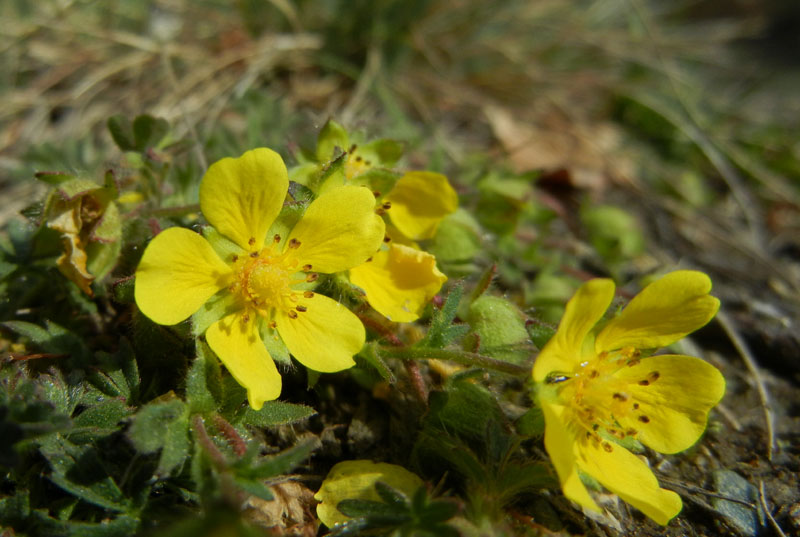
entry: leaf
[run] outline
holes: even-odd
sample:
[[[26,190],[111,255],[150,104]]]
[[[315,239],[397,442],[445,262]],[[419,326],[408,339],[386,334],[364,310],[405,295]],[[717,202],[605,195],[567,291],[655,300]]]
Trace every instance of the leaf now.
[[[372,517],[377,516],[391,520],[398,526],[409,519],[408,514],[402,511],[398,511],[396,507],[382,502],[356,499],[346,499],[341,501],[337,505],[337,509],[346,516],[354,518],[361,517]]]
[[[134,120],[132,126],[132,130],[134,138],[134,145],[136,150],[143,153],[152,148],[157,146],[162,141],[169,131],[169,124],[164,118],[156,118],[147,114],[137,116]]]
[[[323,127],[318,135],[316,151],[316,159],[319,163],[324,164],[336,157],[335,150],[337,147],[341,153],[349,150],[349,139],[347,131],[338,123],[330,118]]]
[[[188,422],[189,414],[187,405],[178,398],[166,401],[157,401],[149,403],[141,408],[134,417],[127,434],[137,451],[147,454],[161,450],[161,454],[156,472],[157,476],[164,476],[168,474],[186,459],[189,449]]]
[[[186,400],[191,414],[198,413],[204,414],[214,412],[219,408],[220,388],[220,370],[216,360],[203,342],[197,341],[197,355],[188,372],[186,379]],[[209,387],[210,383],[215,385],[216,397]]]
[[[88,427],[104,429],[110,429],[115,428],[122,419],[131,414],[132,409],[126,406],[125,402],[118,399],[109,399],[86,409],[73,419],[73,424],[77,427]]]
[[[132,151],[136,149],[135,139],[132,126],[130,121],[127,117],[120,115],[114,115],[108,119],[107,126],[114,141],[121,150],[126,151]]]
[[[267,427],[279,425],[285,425],[295,423],[311,417],[317,413],[313,408],[304,405],[289,403],[278,401],[266,401],[261,409],[257,411],[249,407],[245,411],[241,419],[242,424],[260,427]]]
[[[49,477],[52,482],[67,492],[91,504],[116,512],[125,512],[130,508],[129,501],[111,477],[105,474],[97,463],[99,456],[94,448],[86,446],[80,447],[72,444],[58,435],[53,435],[46,438],[41,442],[40,451],[49,462],[52,472]]]
[[[369,364],[378,372],[382,379],[392,384],[396,383],[396,378],[393,372],[383,358],[378,353],[379,346],[377,342],[373,341],[366,344],[358,356]]]
[[[309,457],[315,446],[315,442],[311,441],[307,441],[297,445],[274,456],[261,459],[257,464],[250,464],[246,457],[244,457],[232,466],[237,477],[251,480],[258,479],[262,480],[286,474],[295,468],[303,461]]]
[[[427,335],[416,345],[420,347],[435,348],[443,348],[464,335],[469,329],[468,325],[454,323],[460,300],[463,294],[463,283],[459,282],[452,286],[444,303],[439,310],[434,310],[431,321]]]

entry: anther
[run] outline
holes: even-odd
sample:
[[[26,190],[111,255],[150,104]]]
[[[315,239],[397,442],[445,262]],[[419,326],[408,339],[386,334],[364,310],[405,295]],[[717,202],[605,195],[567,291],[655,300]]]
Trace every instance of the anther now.
[[[650,422],[650,418],[649,417],[645,415],[642,415],[638,417],[638,420],[643,423],[645,423],[645,424]]]
[[[279,234],[275,234],[273,238],[273,242],[277,244],[278,243],[280,242],[281,238]]]
[[[604,442],[603,441],[602,446],[605,452],[611,453],[613,450],[613,448],[610,443],[606,442]]]
[[[625,434],[629,436],[635,436],[638,432],[637,430],[632,428],[628,428],[627,430],[626,428]]]
[[[371,161],[367,160],[364,161],[364,162],[367,166],[371,166]]]
[[[373,259],[373,257],[371,256],[364,262],[371,262]]]
[[[232,256],[232,260],[234,263],[238,261],[239,257],[239,256],[235,254]]]
[[[390,201],[386,201],[382,203],[382,208],[386,210],[389,210],[391,207],[392,206]]]
[[[372,192],[374,197],[377,198],[381,196],[381,192],[376,190]]]
[[[639,364],[641,360],[638,358],[633,358],[635,359],[628,360],[626,363],[627,366],[631,367],[635,366]]]
[[[308,272],[312,270],[312,265],[310,264],[307,264],[303,265],[302,269],[304,272]]]
[[[252,252],[249,254],[251,258],[257,258],[259,256],[258,252]]]
[[[304,298],[305,298],[309,299],[314,297],[314,292],[312,291],[305,291],[303,294]]]
[[[311,273],[306,275],[306,282],[311,283],[311,282],[315,282],[319,277],[319,274],[317,273]]]
[[[250,318],[249,314],[245,313],[242,317],[243,322],[247,323],[250,319]]]
[[[633,405],[633,409],[639,409],[640,406],[639,403],[634,403]]]
[[[299,247],[301,244],[301,242],[295,238],[292,238],[289,242],[288,247],[291,248],[295,249]]]
[[[355,161],[357,162],[361,162],[363,160],[361,156],[356,156]]]
[[[379,207],[379,208],[375,210],[375,213],[380,216],[382,216],[386,214],[386,210],[381,207]]]
[[[289,310],[288,313],[289,318],[294,319],[295,319],[298,317],[298,313],[294,310]]]
[[[641,386],[648,386],[650,383],[650,381],[646,379],[640,380],[638,384]]]
[[[268,325],[271,329],[275,329],[277,328],[277,324],[276,321],[273,320],[269,322]]]
[[[252,246],[254,245],[256,241],[254,237],[250,237],[252,238],[249,238],[248,243],[251,247]]]
[[[657,370],[652,372],[648,374],[648,379],[651,383],[654,382],[660,378],[660,374]]]
[[[390,243],[392,239],[389,236],[385,236],[383,240],[384,243]]]
[[[295,309],[299,312],[301,312],[302,313],[307,311],[307,307],[302,305],[298,305]]]
[[[599,430],[599,424],[596,423],[592,425],[592,430],[595,431]]]
[[[349,150],[351,153],[355,151],[357,147],[357,145],[356,144],[352,144]]]
[[[614,393],[612,397],[616,400],[623,402],[627,401],[628,400],[628,396],[624,394],[620,393]]]
[[[596,378],[599,376],[599,372],[597,370],[593,369],[589,372],[589,378],[592,379]]]

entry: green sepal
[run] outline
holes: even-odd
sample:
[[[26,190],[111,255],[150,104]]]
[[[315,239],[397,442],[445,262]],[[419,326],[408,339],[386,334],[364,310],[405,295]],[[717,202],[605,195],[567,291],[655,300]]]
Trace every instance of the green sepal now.
[[[317,162],[324,164],[337,157],[336,148],[341,152],[346,152],[349,148],[349,137],[347,131],[340,124],[330,118],[321,130],[318,136],[316,150],[315,154]]]

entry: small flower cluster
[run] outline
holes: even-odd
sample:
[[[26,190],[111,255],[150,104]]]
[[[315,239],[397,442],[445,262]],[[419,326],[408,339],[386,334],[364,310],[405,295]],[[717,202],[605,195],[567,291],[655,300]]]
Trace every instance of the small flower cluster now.
[[[149,242],[136,272],[135,299],[142,313],[158,324],[171,325],[185,320],[212,301],[224,305],[224,313],[210,323],[204,333],[208,343],[236,380],[247,389],[249,402],[255,410],[281,394],[281,377],[268,349],[270,341],[279,339],[300,363],[318,372],[335,372],[351,367],[366,338],[363,323],[347,307],[314,291],[319,274],[348,274],[352,283],[362,289],[370,305],[392,321],[413,322],[447,278],[437,269],[435,258],[416,247],[391,243],[383,216],[392,208],[392,222],[415,239],[428,237],[458,199],[444,176],[423,172],[404,174],[386,196],[350,180],[320,188],[298,222],[286,232],[277,232],[286,226],[280,218],[289,187],[289,174],[280,156],[268,148],[250,150],[238,158],[224,158],[209,167],[200,185],[200,207],[213,229],[208,239],[185,228],[168,228]],[[418,213],[420,199],[447,199],[448,209]]]

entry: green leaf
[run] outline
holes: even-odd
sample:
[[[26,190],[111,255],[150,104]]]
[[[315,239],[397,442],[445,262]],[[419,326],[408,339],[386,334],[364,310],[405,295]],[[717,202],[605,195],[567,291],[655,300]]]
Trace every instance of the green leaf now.
[[[114,481],[102,471],[102,467],[96,463],[99,455],[94,448],[87,446],[75,446],[57,435],[52,435],[41,441],[40,452],[49,462],[52,472],[49,477],[52,482],[67,492],[91,504],[116,512],[126,512],[129,508],[129,501]]]
[[[122,419],[131,414],[132,410],[130,407],[126,406],[125,402],[118,399],[109,399],[86,409],[73,419],[73,424],[77,427],[88,427],[104,429],[110,429],[115,428]]]
[[[291,424],[301,421],[310,417],[317,413],[313,408],[303,405],[277,401],[266,401],[260,410],[254,410],[248,406],[241,419],[242,424],[260,427],[266,427]]]
[[[437,348],[443,348],[465,334],[469,329],[468,325],[454,323],[460,301],[463,294],[463,283],[459,282],[452,286],[442,307],[438,310],[434,310],[430,326],[427,335],[416,345],[420,347]]]
[[[555,333],[556,329],[549,325],[535,319],[529,319],[525,325],[528,333],[532,341],[537,348],[541,350]]]
[[[316,160],[323,164],[328,162],[338,155],[335,152],[337,147],[341,153],[349,150],[349,139],[347,131],[338,123],[330,118],[323,127],[318,135],[316,151]]]
[[[400,511],[394,506],[382,502],[376,501],[356,499],[346,499],[341,501],[337,505],[337,509],[346,516],[355,518],[360,517],[373,517],[378,516],[384,519],[393,521],[395,525],[399,525],[411,518],[406,512]]]
[[[134,151],[136,147],[135,139],[132,126],[130,121],[127,117],[120,115],[114,115],[108,119],[107,126],[114,141],[121,150],[126,151]]]
[[[165,476],[182,463],[188,455],[189,449],[188,422],[189,416],[188,407],[179,398],[166,401],[157,401],[149,403],[141,408],[134,417],[127,433],[128,437],[139,452],[144,453],[154,453],[161,450],[159,462],[156,472],[157,476]]]
[[[257,464],[251,464],[245,456],[233,465],[234,472],[238,477],[251,480],[259,479],[261,480],[278,476],[288,473],[309,457],[315,446],[314,441],[307,441],[297,445],[274,456],[261,459]]]
[[[216,359],[204,343],[198,340],[197,345],[197,355],[188,372],[186,379],[186,399],[191,414],[200,413],[204,414],[214,412],[219,408],[221,396],[221,372]]]
[[[274,496],[267,485],[265,485],[263,481],[239,478],[235,478],[234,480],[236,484],[246,492],[250,494],[266,501],[270,501],[274,499]]]
[[[75,179],[74,175],[64,172],[51,172],[45,171],[43,172],[38,172],[34,174],[36,178],[50,185],[57,186],[71,179]]]
[[[374,155],[380,166],[390,167],[395,165],[405,152],[406,144],[400,141],[389,139],[379,139],[370,142],[359,147],[359,151],[366,155]]]
[[[378,372],[382,379],[392,384],[396,383],[396,378],[393,372],[383,358],[378,353],[379,345],[376,341],[371,341],[365,345],[361,352],[357,355],[369,364]]]
[[[169,131],[169,124],[164,118],[156,118],[146,114],[135,117],[132,126],[132,132],[135,140],[134,145],[136,150],[143,153],[149,149],[157,146],[162,141]]]
[[[543,411],[537,406],[533,406],[520,417],[518,419],[516,423],[516,429],[520,435],[531,437],[543,437],[545,425]]]

